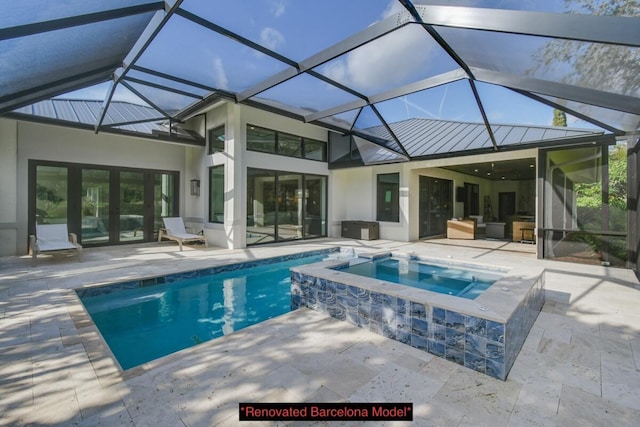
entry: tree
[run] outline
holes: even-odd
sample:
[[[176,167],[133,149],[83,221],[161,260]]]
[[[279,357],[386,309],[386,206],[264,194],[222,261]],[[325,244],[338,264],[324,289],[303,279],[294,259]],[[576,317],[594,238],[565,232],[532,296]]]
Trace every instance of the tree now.
[[[594,89],[633,96],[640,92],[640,49],[626,46],[613,46],[605,44],[559,39],[554,39],[547,42],[533,57],[538,60],[538,64],[529,70],[529,74],[541,78]],[[564,0],[568,12],[582,14],[626,16],[640,16],[640,0]]]
[[[625,145],[616,145],[609,150],[609,183],[608,194],[609,216],[610,217],[609,226],[610,230],[622,231],[626,229],[627,187],[627,154]],[[602,182],[595,182],[593,183],[577,183],[575,187],[576,199],[577,208],[581,211],[579,216],[584,220],[582,226],[586,228],[596,229],[601,228],[602,190]]]
[[[567,122],[566,113],[563,111],[558,109],[554,109],[554,114],[552,124],[554,126],[566,127],[567,126]]]

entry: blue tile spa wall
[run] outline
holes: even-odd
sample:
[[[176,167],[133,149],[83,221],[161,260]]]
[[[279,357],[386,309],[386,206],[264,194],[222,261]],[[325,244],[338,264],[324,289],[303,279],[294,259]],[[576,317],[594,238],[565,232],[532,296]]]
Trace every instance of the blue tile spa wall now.
[[[333,317],[401,342],[504,381],[541,307],[544,297],[542,275],[507,324],[497,322],[414,301],[410,301],[390,295],[311,276],[298,272],[292,272],[291,289],[292,310],[305,307],[326,313]]]

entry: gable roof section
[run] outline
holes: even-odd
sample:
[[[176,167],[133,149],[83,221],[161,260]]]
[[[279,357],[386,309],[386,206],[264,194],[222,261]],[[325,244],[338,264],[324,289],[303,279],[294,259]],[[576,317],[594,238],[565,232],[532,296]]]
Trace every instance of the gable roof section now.
[[[104,131],[115,133],[125,133],[143,137],[201,145],[205,143],[203,138],[193,132],[173,127],[170,132],[170,121],[166,119],[153,108],[122,101],[111,101],[105,121],[111,125],[103,127]],[[102,101],[67,99],[54,98],[23,107],[13,112],[8,116],[18,119],[94,130],[94,124],[101,113]]]
[[[412,160],[428,157],[443,157],[462,153],[485,152],[495,150],[489,137],[484,124],[420,118],[414,118],[389,124],[390,129],[402,143]],[[494,124],[492,128],[499,148],[522,148],[555,142],[576,140],[576,138],[585,139],[591,138],[598,139],[603,136],[605,132],[563,127],[553,127]],[[382,126],[377,126],[365,130],[370,134],[381,137],[386,134],[386,129]],[[376,157],[368,160],[372,163],[389,162],[388,153],[380,152]]]

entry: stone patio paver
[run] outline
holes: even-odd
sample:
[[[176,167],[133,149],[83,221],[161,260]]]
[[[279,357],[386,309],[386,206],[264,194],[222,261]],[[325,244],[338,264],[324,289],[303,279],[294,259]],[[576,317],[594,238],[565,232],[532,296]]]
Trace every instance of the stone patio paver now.
[[[234,426],[238,425],[238,402],[314,401],[319,402],[365,401],[413,401],[415,422],[375,424],[380,425],[462,426],[491,425],[529,426],[640,425],[640,286],[632,271],[538,260],[517,246],[483,243],[475,248],[424,242],[357,241],[325,239],[297,244],[236,250],[186,248],[182,253],[172,244],[150,244],[85,250],[84,261],[43,257],[34,268],[27,257],[0,258],[0,425],[25,425]],[[547,300],[506,381],[500,381],[305,308],[124,372],[118,366],[72,289],[86,285],[145,277],[330,246],[335,244],[364,250],[389,249],[516,268],[524,262],[547,267],[545,275]],[[250,425],[369,425],[365,423],[305,423],[263,422]]]

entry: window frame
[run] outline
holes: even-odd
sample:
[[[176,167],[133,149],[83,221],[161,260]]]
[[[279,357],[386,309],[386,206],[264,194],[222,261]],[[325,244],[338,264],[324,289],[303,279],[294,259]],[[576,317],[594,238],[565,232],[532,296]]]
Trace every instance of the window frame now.
[[[246,147],[247,151],[272,154],[276,155],[313,161],[328,162],[328,142],[316,139],[304,137],[286,132],[283,132],[247,123],[246,128]],[[249,147],[249,131],[259,129],[274,133],[273,150],[262,150]],[[300,148],[292,154],[284,153],[281,148],[280,143],[281,137],[287,136],[290,139],[300,139]],[[313,158],[308,156],[306,144],[311,141],[315,144],[322,144],[322,158],[320,159]]]
[[[224,224],[225,208],[224,204],[225,178],[225,170],[224,165],[220,165],[209,167],[209,192],[208,215],[208,219],[209,223]],[[221,213],[215,212],[213,201],[214,203],[214,195],[213,193],[216,187],[213,184],[214,173],[219,170],[223,171],[221,175],[222,179],[221,186],[222,184],[222,220],[217,220],[216,216]]]

